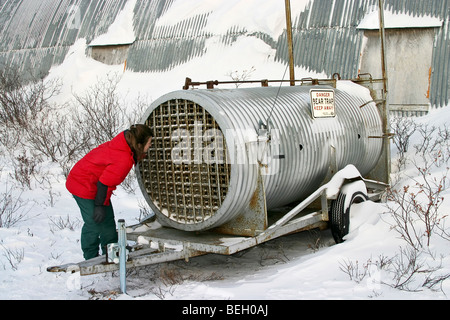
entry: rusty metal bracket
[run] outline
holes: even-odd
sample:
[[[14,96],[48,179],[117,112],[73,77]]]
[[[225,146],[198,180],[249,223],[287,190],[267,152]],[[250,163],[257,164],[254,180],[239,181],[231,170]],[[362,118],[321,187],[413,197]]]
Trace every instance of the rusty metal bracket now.
[[[390,139],[394,136],[396,135],[393,133],[384,133],[383,135],[379,136],[368,136],[368,138],[376,138],[383,139],[387,138]]]
[[[376,103],[374,104],[379,105],[385,102],[385,100],[384,100],[378,99],[380,100],[372,100],[365,103],[360,106],[359,107],[359,108],[363,108],[365,106],[370,104],[371,103]]]
[[[268,225],[267,210],[264,183],[261,173],[262,168],[260,167],[258,171],[257,184],[254,192],[247,207],[244,212],[229,222],[214,229],[216,231],[223,234],[245,236],[255,236],[267,229]]]

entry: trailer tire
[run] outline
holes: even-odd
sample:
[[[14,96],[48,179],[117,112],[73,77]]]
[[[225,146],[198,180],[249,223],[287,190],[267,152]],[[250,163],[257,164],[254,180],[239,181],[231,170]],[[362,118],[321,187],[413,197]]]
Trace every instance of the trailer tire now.
[[[343,238],[348,234],[350,225],[350,209],[353,204],[363,202],[368,200],[367,191],[363,181],[357,181],[343,187],[339,193],[336,199],[332,201],[330,211],[330,228],[334,239],[336,243],[341,243],[345,240]]]

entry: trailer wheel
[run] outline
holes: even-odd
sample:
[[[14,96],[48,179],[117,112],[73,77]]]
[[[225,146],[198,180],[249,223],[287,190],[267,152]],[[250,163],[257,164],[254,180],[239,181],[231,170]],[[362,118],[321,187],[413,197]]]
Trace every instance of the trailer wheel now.
[[[342,187],[336,199],[332,201],[330,211],[330,228],[334,239],[336,243],[341,243],[345,240],[343,238],[348,234],[350,225],[350,209],[353,204],[363,202],[368,200],[367,191],[364,181],[356,181]]]

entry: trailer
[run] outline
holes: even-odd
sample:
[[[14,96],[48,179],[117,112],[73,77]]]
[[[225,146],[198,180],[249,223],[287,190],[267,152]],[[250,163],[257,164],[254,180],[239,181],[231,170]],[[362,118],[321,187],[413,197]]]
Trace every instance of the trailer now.
[[[262,232],[254,236],[241,236],[222,234],[214,230],[194,233],[162,226],[157,221],[149,222],[143,221],[135,225],[125,226],[124,221],[119,221],[119,229],[125,229],[127,240],[135,242],[135,245],[126,247],[126,268],[131,268],[183,259],[187,261],[191,258],[202,255],[211,254],[231,255],[276,238],[290,234],[316,228],[325,229],[329,226],[337,244],[343,241],[348,228],[350,208],[353,204],[368,200],[375,201],[380,201],[387,185],[381,182],[362,178],[361,176],[347,173],[355,172],[352,167],[347,167],[335,175],[334,179],[319,188],[306,199],[288,211],[282,210],[271,215],[269,227]],[[80,262],[48,267],[46,271],[74,273],[78,272],[83,276],[119,270],[120,262],[120,251],[117,244],[112,244],[108,250],[108,254]],[[264,213],[263,203],[264,193],[262,190],[258,195],[262,201],[254,212]],[[321,207],[317,210],[313,209],[318,202]],[[254,219],[265,219],[261,216]]]
[[[81,276],[120,270],[122,292],[126,291],[125,269],[138,267],[210,254],[230,255],[282,236],[315,228],[330,228],[336,244],[344,241],[350,225],[350,211],[353,204],[369,200],[381,202],[389,184],[390,164],[389,130],[385,91],[378,86],[384,81],[374,79],[369,75],[362,75],[350,81],[353,85],[366,87],[371,96],[362,99],[351,86],[347,91],[336,88],[339,74],[330,79],[300,79],[300,86],[286,87],[278,87],[275,98],[268,90],[269,80],[260,80],[260,89],[215,90],[214,86],[222,84],[218,81],[192,82],[188,77],[182,91],[170,94],[155,101],[141,120],[154,129],[155,137],[148,159],[136,167],[138,181],[145,198],[156,215],[156,221],[145,221],[127,227],[122,219],[118,223],[119,243],[108,245],[107,255],[80,262],[48,267],[49,272],[79,272]],[[241,139],[246,133],[238,130],[236,135],[215,136],[214,159],[203,159],[203,163],[192,161],[186,164],[186,156],[176,160],[174,139],[181,145],[181,136],[189,136],[188,128],[197,129],[199,123],[209,123],[216,133],[236,123],[251,127],[255,135],[249,140]],[[254,153],[258,154],[257,161],[241,163],[218,157],[220,153],[249,157]],[[199,148],[206,148],[211,136],[205,134],[199,145],[193,137],[194,148],[188,150],[194,161]],[[297,110],[292,118],[284,116],[277,117],[276,113],[285,114],[284,110],[274,110],[276,103],[285,103],[289,110]],[[287,127],[300,131],[305,140],[299,143],[297,135],[287,130],[277,133],[275,129]],[[313,132],[310,137],[303,133],[318,125],[330,133]],[[207,84],[207,90],[187,90],[192,86],[197,86]],[[329,112],[314,108],[316,104],[326,108]],[[305,157],[315,163],[313,168],[309,162],[304,162]],[[267,174],[275,167],[275,174]],[[316,144],[322,148],[318,153]],[[216,95],[220,95],[220,99],[214,100]],[[250,145],[262,147],[254,149]]]

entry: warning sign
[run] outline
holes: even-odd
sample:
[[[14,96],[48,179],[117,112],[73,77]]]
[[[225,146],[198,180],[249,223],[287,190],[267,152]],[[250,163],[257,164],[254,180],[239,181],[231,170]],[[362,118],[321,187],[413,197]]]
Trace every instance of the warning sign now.
[[[334,90],[328,89],[311,89],[310,92],[311,102],[312,114],[313,118],[317,118],[334,117],[335,115],[335,107]]]

